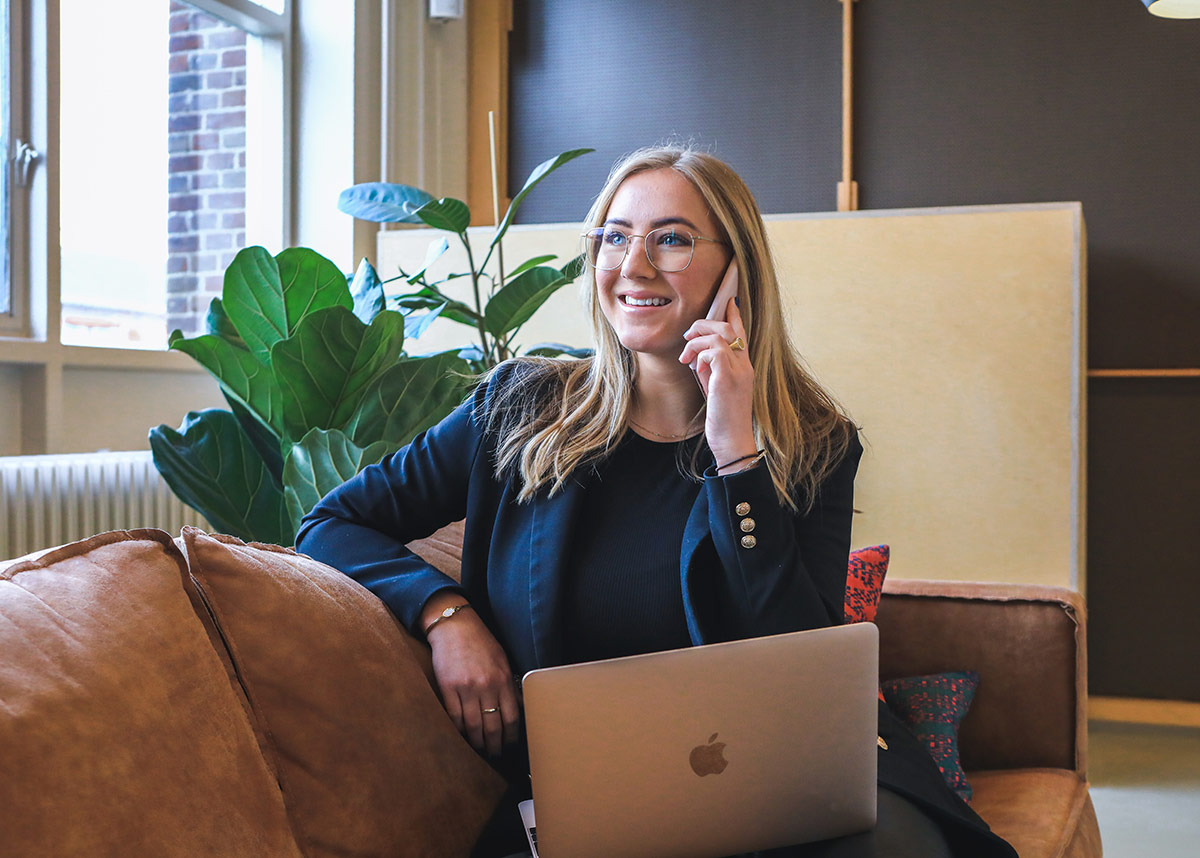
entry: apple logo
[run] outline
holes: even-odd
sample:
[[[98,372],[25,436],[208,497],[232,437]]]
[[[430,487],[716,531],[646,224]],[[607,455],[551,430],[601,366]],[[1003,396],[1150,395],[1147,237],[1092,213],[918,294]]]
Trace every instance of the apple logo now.
[[[708,740],[708,744],[698,746],[692,749],[689,759],[691,767],[696,774],[701,777],[711,774],[721,774],[729,763],[722,755],[726,744],[722,742],[715,742],[718,734],[714,733]]]

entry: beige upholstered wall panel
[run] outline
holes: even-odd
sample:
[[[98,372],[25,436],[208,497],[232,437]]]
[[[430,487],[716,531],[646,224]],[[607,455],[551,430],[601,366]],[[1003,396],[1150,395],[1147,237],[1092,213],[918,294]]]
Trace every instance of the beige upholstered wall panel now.
[[[1077,203],[777,216],[768,223],[779,266],[793,336],[814,371],[862,424],[867,447],[858,482],[854,544],[891,543],[895,576],[1028,582],[1083,587],[1084,359],[1083,217]],[[526,327],[523,343],[553,340],[584,345],[589,334],[574,290],[561,290]],[[558,253],[564,260],[574,252],[576,225],[516,228],[507,247],[508,268],[537,253]],[[398,263],[417,269],[431,233],[407,230],[380,234],[380,272],[390,277]],[[432,351],[467,342],[469,329],[439,321],[408,352]],[[466,299],[470,289],[464,279],[457,293]],[[476,239],[483,245],[491,235],[485,230]]]
[[[8,366],[0,366],[0,456],[17,455],[21,454],[21,430],[22,396],[21,374],[19,368]]]

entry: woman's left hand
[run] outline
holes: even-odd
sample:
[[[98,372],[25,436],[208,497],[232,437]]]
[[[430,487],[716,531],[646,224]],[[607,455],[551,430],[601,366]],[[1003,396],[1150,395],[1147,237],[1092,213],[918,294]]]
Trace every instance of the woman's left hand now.
[[[757,451],[752,412],[754,384],[754,371],[747,349],[732,349],[730,345],[740,337],[745,344],[746,335],[736,300],[730,300],[725,321],[698,320],[683,334],[687,342],[678,360],[686,365],[696,361],[696,375],[707,399],[706,439],[717,463],[729,462]]]

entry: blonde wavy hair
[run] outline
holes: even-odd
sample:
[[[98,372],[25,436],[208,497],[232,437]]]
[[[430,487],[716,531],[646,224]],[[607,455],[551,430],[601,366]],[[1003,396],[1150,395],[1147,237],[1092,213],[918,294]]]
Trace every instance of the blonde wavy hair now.
[[[856,428],[831,396],[809,375],[787,335],[775,267],[760,211],[748,187],[730,167],[711,154],[686,147],[666,146],[641,149],[617,162],[588,214],[585,229],[602,226],[617,188],[629,177],[649,170],[672,169],[685,177],[699,190],[732,249],[741,273],[738,296],[751,362],[755,371],[752,411],[758,445],[767,452],[766,461],[780,501],[795,510],[811,510],[819,486],[845,454]],[[595,347],[594,357],[581,360],[519,358],[502,365],[520,377],[516,383],[498,385],[487,407],[486,426],[498,439],[494,469],[499,479],[520,479],[519,501],[524,503],[546,488],[551,496],[561,490],[579,467],[602,460],[626,432],[636,377],[636,362],[603,315],[592,268],[588,267],[582,277],[582,297],[590,319]],[[695,457],[680,470],[699,481],[703,470]]]

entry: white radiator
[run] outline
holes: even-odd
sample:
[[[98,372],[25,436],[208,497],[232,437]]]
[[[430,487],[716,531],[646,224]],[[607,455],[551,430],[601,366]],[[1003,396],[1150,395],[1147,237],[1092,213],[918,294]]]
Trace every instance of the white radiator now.
[[[203,517],[176,497],[154,467],[150,451],[60,455],[0,457],[0,559],[10,559],[38,550],[78,540],[105,531],[155,526],[177,536],[182,526],[190,524],[209,529]]]

